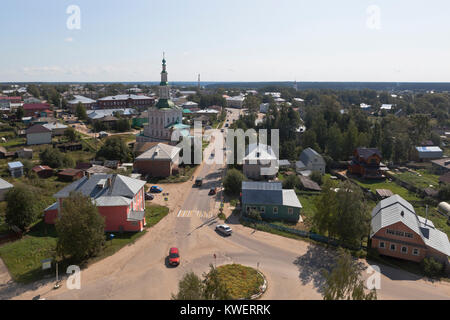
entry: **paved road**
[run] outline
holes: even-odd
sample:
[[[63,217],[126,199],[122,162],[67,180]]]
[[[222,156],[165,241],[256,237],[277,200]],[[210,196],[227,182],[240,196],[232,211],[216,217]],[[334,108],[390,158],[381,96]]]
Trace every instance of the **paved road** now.
[[[172,293],[176,292],[179,279],[188,271],[193,271],[199,275],[208,270],[209,264],[214,263],[218,265],[235,262],[259,268],[267,277],[269,284],[268,290],[262,299],[321,299],[320,291],[324,281],[321,272],[321,268],[331,268],[335,251],[303,242],[253,230],[238,224],[238,217],[231,217],[228,223],[234,230],[232,237],[223,237],[215,232],[214,228],[218,221],[212,216],[199,216],[197,212],[209,212],[217,214],[215,198],[207,195],[210,186],[220,185],[220,173],[221,165],[203,164],[198,175],[205,178],[202,188],[193,188],[190,183],[186,183],[186,194],[181,208],[173,211],[132,246],[123,249],[114,255],[98,262],[82,272],[82,289],[70,291],[63,287],[57,291],[51,290],[51,285],[43,285],[38,288],[23,287],[8,291],[8,296],[3,295],[0,288],[0,298],[30,299],[39,294],[48,299],[170,299]],[[377,293],[380,299],[450,299],[450,283],[433,283],[425,281],[404,271],[383,267],[381,278],[382,289]],[[169,268],[166,261],[167,252],[172,245],[180,248],[182,263],[178,268]],[[213,258],[214,253],[218,259]]]

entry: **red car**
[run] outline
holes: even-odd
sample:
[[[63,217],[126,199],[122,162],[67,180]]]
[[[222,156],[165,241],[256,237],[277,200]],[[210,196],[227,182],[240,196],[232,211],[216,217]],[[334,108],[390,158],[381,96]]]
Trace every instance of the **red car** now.
[[[178,248],[177,248],[174,247],[169,250],[169,264],[175,266],[179,265],[180,263],[180,257]]]

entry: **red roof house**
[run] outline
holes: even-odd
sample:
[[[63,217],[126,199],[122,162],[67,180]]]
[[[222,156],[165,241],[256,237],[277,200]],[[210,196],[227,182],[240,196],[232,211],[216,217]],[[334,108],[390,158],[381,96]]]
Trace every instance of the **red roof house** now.
[[[96,175],[84,176],[82,179],[78,180],[67,186],[53,196],[58,200],[54,204],[47,208],[44,213],[44,221],[49,224],[54,224],[64,205],[64,199],[68,198],[72,192],[77,192],[90,197],[98,209],[100,215],[105,218],[105,231],[112,232],[139,232],[143,230],[146,223],[145,216],[145,181],[140,180],[116,174],[94,174]]]
[[[36,112],[43,112],[47,110],[51,109],[51,108],[50,104],[45,103],[42,103],[38,104],[24,104],[23,107],[25,116],[34,116]]]

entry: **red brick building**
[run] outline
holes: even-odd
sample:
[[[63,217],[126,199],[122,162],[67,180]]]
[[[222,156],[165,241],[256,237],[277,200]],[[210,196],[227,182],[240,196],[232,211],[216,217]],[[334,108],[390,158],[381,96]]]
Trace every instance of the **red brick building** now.
[[[44,221],[48,224],[54,224],[64,205],[64,199],[68,198],[71,192],[79,192],[91,198],[98,208],[99,214],[105,218],[105,231],[112,232],[139,232],[143,230],[146,223],[145,218],[145,181],[143,181],[120,175],[114,174],[96,174],[87,176],[67,186],[53,196],[58,200],[44,211]]]
[[[97,104],[100,109],[107,109],[126,108],[130,108],[134,107],[139,108],[146,108],[152,106],[155,102],[154,98],[149,97],[142,95],[127,94],[123,95],[110,96],[98,99]]]
[[[370,235],[372,248],[376,249],[380,254],[406,260],[417,262],[421,261],[426,257],[433,257],[442,262],[449,268],[448,257],[450,254],[450,244],[447,235],[443,232],[435,228],[434,224],[430,221],[416,214],[413,206],[397,194],[379,202],[372,212],[371,231]]]
[[[364,178],[374,179],[378,179],[383,177],[382,171],[380,166],[382,158],[381,152],[375,148],[357,148],[354,152],[353,157],[349,164],[348,169],[349,173],[358,175]]]
[[[31,116],[35,116],[36,112],[37,113],[45,112],[46,110],[50,110],[51,108],[50,104],[43,103],[39,104],[23,104],[24,114],[26,117]]]
[[[180,148],[162,143],[158,143],[158,144],[152,147],[148,150],[136,158],[133,167],[136,172],[143,175],[147,175],[153,177],[167,177],[173,174],[178,171],[179,159]]]

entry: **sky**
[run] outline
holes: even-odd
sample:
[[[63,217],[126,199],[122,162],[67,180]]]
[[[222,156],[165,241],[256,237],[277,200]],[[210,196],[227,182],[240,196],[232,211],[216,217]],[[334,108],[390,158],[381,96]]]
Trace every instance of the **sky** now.
[[[0,13],[0,82],[63,81],[125,81],[158,81],[160,76],[162,53],[166,54],[169,81],[196,81],[199,73],[203,81],[333,81],[450,82],[450,1],[444,0],[314,0],[126,0],[1,0]]]

